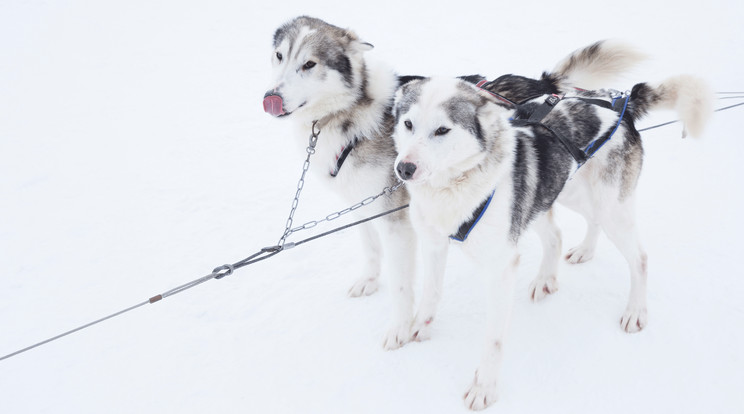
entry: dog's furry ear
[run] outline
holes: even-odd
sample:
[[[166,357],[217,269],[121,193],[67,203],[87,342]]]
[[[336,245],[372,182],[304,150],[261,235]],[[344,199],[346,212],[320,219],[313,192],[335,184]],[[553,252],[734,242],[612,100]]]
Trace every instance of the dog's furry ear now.
[[[353,43],[353,46],[360,52],[366,52],[372,50],[374,47],[371,43],[358,41]]]
[[[482,104],[477,107],[476,111],[476,115],[479,121],[483,126],[488,125],[492,125],[496,121],[500,119],[499,113],[503,112],[503,108],[495,102],[490,99],[486,99],[482,101]]]
[[[393,102],[391,109],[396,125],[398,121],[400,113],[400,105],[404,98],[406,92],[405,90],[406,84],[397,89],[394,95]]]
[[[476,110],[476,116],[485,136],[502,131],[504,127],[504,114],[510,111],[512,109],[506,106],[505,106],[503,102],[492,96],[486,92],[481,90],[477,93],[483,98]]]
[[[345,36],[349,41],[348,45],[351,50],[361,53],[366,52],[373,49],[375,47],[370,43],[361,41],[358,35],[350,29],[345,29]]]
[[[397,114],[397,109],[401,100],[403,96],[403,87],[399,87],[395,92],[393,100],[393,103],[392,108],[393,114]]]
[[[392,113],[394,116],[396,124],[400,115],[408,112],[411,106],[418,98],[421,89],[421,85],[426,82],[429,78],[410,77],[397,89],[394,96],[392,109]]]

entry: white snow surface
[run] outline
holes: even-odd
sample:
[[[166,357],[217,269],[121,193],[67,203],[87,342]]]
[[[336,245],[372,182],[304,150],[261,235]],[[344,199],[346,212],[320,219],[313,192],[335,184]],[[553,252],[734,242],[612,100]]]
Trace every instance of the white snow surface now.
[[[0,356],[136,304],[275,243],[283,230],[305,153],[292,137],[290,124],[262,112],[261,100],[269,85],[271,41],[275,27],[297,15],[308,14],[353,30],[376,47],[369,56],[390,63],[400,74],[455,75],[480,73],[491,78],[507,73],[537,76],[571,51],[603,38],[617,38],[639,46],[651,59],[610,86],[627,90],[635,83],[687,72],[705,77],[716,91],[744,90],[744,3],[737,0],[610,2],[571,0],[547,3],[502,2],[296,1],[263,4],[243,1],[87,1],[3,0],[0,4]],[[442,304],[430,340],[387,353],[380,345],[391,313],[386,282],[374,296],[351,300],[345,293],[359,273],[361,246],[356,229],[349,229],[105,322],[0,362],[0,413],[466,413],[462,398],[479,360],[485,320],[484,284],[456,248],[451,249]],[[535,235],[527,236],[497,402],[487,412],[512,413],[744,413],[744,273],[738,260],[742,258],[744,145],[741,135],[743,107],[715,114],[702,139],[682,139],[679,123],[644,133],[645,164],[638,191],[638,218],[649,261],[649,326],[640,334],[626,335],[618,325],[629,291],[628,265],[604,236],[591,263],[560,266],[560,291],[537,305],[528,301],[527,288],[538,267],[541,250]],[[296,222],[313,220],[347,205],[310,178],[302,196]],[[577,214],[558,208],[565,250],[581,241],[585,225]],[[642,121],[639,128],[675,118],[663,111]]]

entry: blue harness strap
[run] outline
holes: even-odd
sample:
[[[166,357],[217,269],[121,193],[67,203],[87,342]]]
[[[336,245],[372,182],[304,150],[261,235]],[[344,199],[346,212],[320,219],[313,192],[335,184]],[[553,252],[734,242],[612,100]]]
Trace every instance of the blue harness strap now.
[[[609,141],[618,129],[624,117],[630,97],[630,93],[621,93],[617,92],[612,98],[612,109],[620,113],[617,123],[610,133],[605,137],[603,137],[591,142],[584,151],[587,155],[587,159],[591,158],[605,143]]]
[[[577,162],[579,168],[599,150],[605,143],[609,141],[618,129],[624,117],[630,97],[629,93],[623,93],[611,90],[611,102],[599,99],[577,97],[571,99],[581,99],[589,103],[611,109],[619,113],[617,122],[612,131],[588,144],[585,150],[580,149],[568,140],[540,122],[563,98],[555,95],[549,96],[544,103],[528,115],[528,119],[512,119],[512,124],[517,126],[528,125],[538,125],[544,127],[561,143]],[[461,225],[456,233],[450,236],[451,239],[461,242],[465,241],[470,233],[479,221],[490,204],[496,190],[474,210],[472,218]]]
[[[512,120],[512,124],[518,126],[541,126],[553,135],[564,147],[569,152],[580,167],[594,155],[605,143],[609,141],[618,129],[624,117],[630,97],[629,91],[624,93],[614,90],[609,90],[611,102],[602,99],[583,97],[572,97],[564,99],[578,99],[590,104],[597,105],[614,111],[620,114],[615,126],[608,134],[593,141],[587,145],[585,150],[581,149],[572,142],[546,125],[542,123],[542,119],[564,98],[556,95],[549,96],[546,101],[529,112],[525,114],[520,112],[520,108],[518,106],[517,114]]]
[[[490,204],[496,190],[493,191],[487,199],[482,202],[479,207],[474,210],[473,217],[469,220],[465,222],[461,225],[456,233],[450,236],[451,239],[461,242],[465,241],[472,230],[475,227]]]

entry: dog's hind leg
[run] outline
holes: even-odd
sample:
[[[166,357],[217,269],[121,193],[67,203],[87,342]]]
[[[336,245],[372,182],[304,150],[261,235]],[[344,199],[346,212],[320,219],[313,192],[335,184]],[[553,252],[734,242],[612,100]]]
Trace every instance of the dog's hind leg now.
[[[564,258],[568,263],[577,264],[587,262],[593,258],[596,246],[601,229],[598,223],[593,219],[587,216],[585,216],[587,223],[587,230],[583,241],[578,245],[570,249]]]
[[[596,217],[597,210],[595,205],[598,201],[594,199],[597,193],[589,185],[593,180],[587,176],[592,174],[592,166],[585,166],[583,170],[579,170],[573,180],[569,181],[561,194],[559,195],[558,202],[575,211],[583,216],[587,223],[587,230],[584,239],[579,245],[572,248],[566,253],[565,259],[568,263],[575,264],[587,262],[593,257],[599,235],[601,231],[601,228]]]
[[[584,217],[587,223],[587,230],[583,241],[577,246],[571,248],[565,256],[565,260],[569,263],[574,264],[583,263],[588,261],[593,257],[597,242],[601,229],[596,217],[597,207],[594,205],[602,200],[596,200],[596,191],[588,184],[595,180],[590,176],[595,173],[591,165],[587,165],[577,172],[572,180],[567,183],[564,189],[559,196],[557,201],[580,214]]]
[[[553,220],[553,209],[543,214],[535,220],[534,226],[541,240],[543,249],[543,256],[539,272],[537,276],[532,282],[529,289],[530,296],[533,301],[538,301],[546,296],[555,292],[558,290],[557,272],[558,264],[561,254],[562,248],[561,233],[559,229],[555,224]]]
[[[370,296],[378,290],[379,283],[378,281],[381,269],[381,258],[382,254],[380,237],[377,230],[368,224],[362,226],[362,241],[365,258],[364,274],[351,287],[347,294],[351,297]]]
[[[602,226],[608,237],[615,245],[626,259],[629,265],[631,280],[630,296],[627,306],[620,323],[622,328],[629,333],[639,332],[646,326],[648,321],[646,295],[647,297],[647,256],[641,245],[638,235],[633,204],[634,195],[632,195],[626,199],[608,207],[602,217]]]

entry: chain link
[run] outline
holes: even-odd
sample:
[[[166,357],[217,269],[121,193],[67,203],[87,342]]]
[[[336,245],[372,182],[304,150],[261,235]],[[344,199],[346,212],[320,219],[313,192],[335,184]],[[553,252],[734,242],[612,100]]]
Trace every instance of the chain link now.
[[[299,200],[302,190],[304,187],[306,173],[309,169],[311,156],[315,153],[315,149],[320,131],[317,127],[318,121],[313,121],[311,134],[309,139],[309,143],[306,149],[307,157],[303,164],[302,172],[299,181],[298,181],[296,193],[291,205],[291,209],[286,223],[284,232],[278,243],[278,246],[283,246],[286,240],[292,233],[292,226],[295,213],[299,205]]]
[[[288,237],[297,232],[315,227],[319,224],[337,219],[342,216],[372,203],[382,196],[390,195],[402,186],[405,182],[401,181],[392,186],[386,187],[379,193],[373,196],[368,197],[361,201],[347,208],[331,213],[322,219],[310,221],[296,227],[292,227],[295,213],[299,204],[299,200],[301,192],[304,187],[306,174],[310,166],[310,157],[314,154],[320,130],[317,126],[317,121],[313,121],[312,130],[308,146],[306,150],[308,155],[303,165],[301,176],[298,182],[297,189],[286,224],[284,232],[277,245],[283,247]]]
[[[332,213],[321,219],[310,221],[302,225],[290,229],[287,235],[288,236],[296,232],[312,228],[322,223],[331,221],[339,218],[342,216],[372,203],[382,196],[390,195],[404,184],[404,182],[400,181],[398,183],[390,187],[386,187],[379,193],[373,196],[371,196],[349,207]]]

